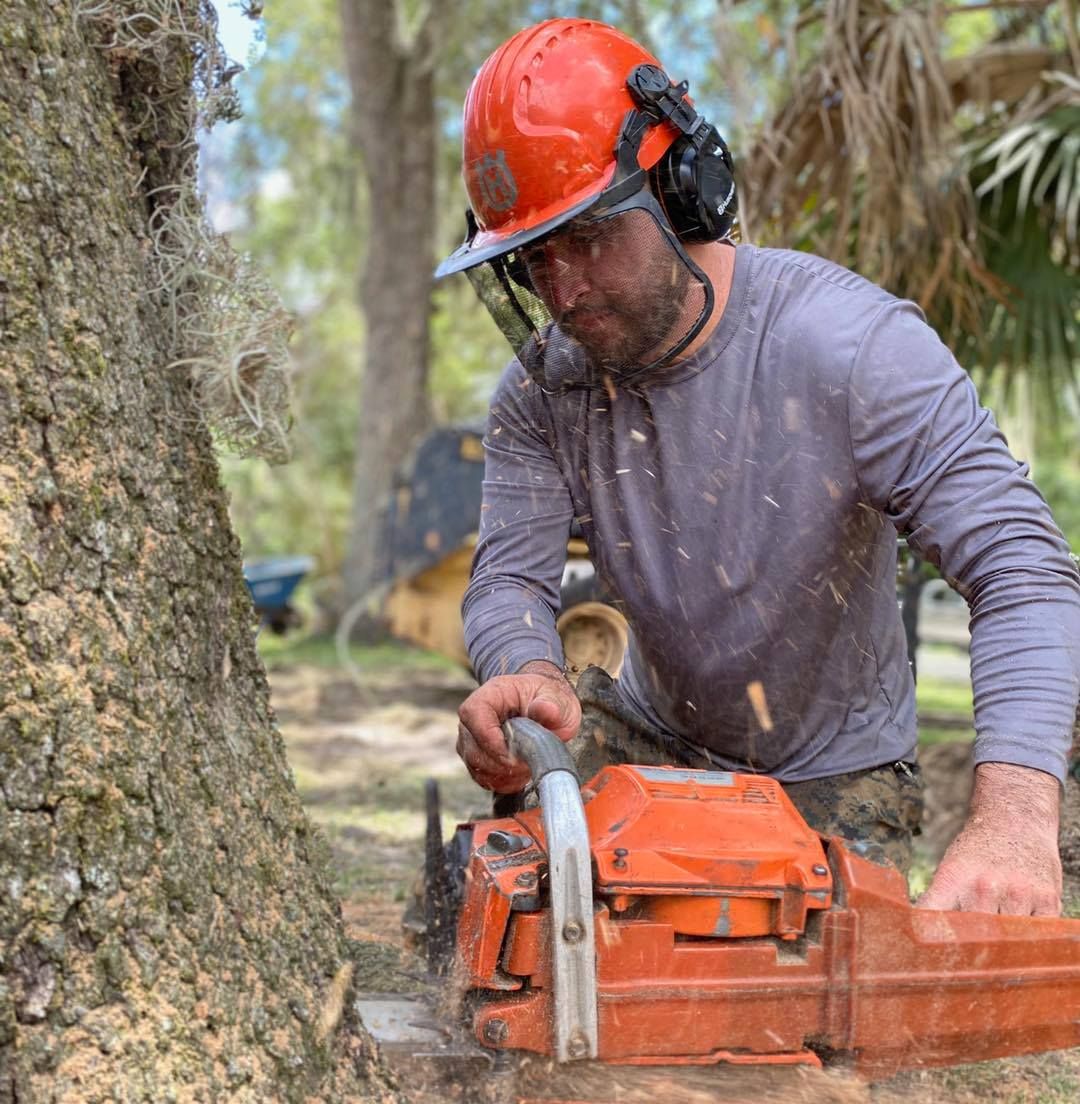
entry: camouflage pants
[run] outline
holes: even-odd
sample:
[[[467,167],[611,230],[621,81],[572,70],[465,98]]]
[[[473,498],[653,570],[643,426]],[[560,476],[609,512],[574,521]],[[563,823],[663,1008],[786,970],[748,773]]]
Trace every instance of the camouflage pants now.
[[[853,842],[853,850],[874,862],[892,862],[906,876],[912,862],[912,836],[918,833],[923,807],[922,782],[917,763],[894,763],[875,768],[808,781],[782,784],[785,791],[812,829],[824,835],[836,835]],[[576,689],[583,708],[582,728],[569,747],[582,782],[586,781],[605,765],[623,763],[683,766],[700,769],[715,769],[715,765],[698,748],[647,725],[640,716],[627,710],[615,691],[613,680],[601,668],[592,667],[581,674]]]

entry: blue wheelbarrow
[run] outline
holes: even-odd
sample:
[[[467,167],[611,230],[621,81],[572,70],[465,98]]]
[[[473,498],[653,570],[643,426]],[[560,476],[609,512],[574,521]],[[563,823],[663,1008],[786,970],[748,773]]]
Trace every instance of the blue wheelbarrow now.
[[[300,615],[290,603],[290,599],[297,586],[314,565],[313,558],[305,556],[271,558],[248,562],[243,565],[243,575],[252,597],[255,609],[259,616],[261,625],[265,625],[274,633],[280,635],[300,623]]]

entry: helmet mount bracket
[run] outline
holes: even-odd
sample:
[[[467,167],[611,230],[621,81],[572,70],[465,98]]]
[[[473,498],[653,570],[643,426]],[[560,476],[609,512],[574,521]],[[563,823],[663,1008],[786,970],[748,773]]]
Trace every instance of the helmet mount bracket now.
[[[616,170],[613,184],[604,192],[603,207],[619,201],[643,183],[637,154],[647,129],[669,122],[681,134],[647,175],[678,236],[685,241],[708,241],[729,238],[736,217],[737,203],[731,154],[716,128],[694,109],[687,96],[689,86],[687,80],[675,84],[659,66],[646,63],[635,66],[625,81],[636,108],[627,112],[615,146]]]
[[[655,124],[669,121],[684,134],[690,137],[699,148],[708,137],[704,118],[695,112],[687,97],[689,85],[686,79],[676,85],[671,82],[663,70],[654,65],[643,64],[636,66],[627,79],[627,85],[634,100]]]

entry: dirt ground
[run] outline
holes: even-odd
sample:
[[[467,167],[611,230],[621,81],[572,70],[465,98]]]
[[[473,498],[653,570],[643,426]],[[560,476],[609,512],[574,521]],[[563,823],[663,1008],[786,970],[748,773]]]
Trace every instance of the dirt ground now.
[[[271,672],[273,702],[300,791],[310,815],[323,829],[330,847],[348,931],[362,948],[359,988],[400,993],[424,985],[423,965],[403,948],[401,915],[422,861],[424,822],[423,780],[432,776],[440,782],[445,836],[456,822],[487,812],[490,798],[468,778],[455,755],[456,709],[473,684],[466,674],[454,668],[401,663],[364,671],[357,682],[340,669],[303,665],[279,667]],[[591,1073],[578,1067],[570,1093],[574,1100],[588,1101],[592,1079],[608,1094],[603,1099],[633,1100],[734,1101],[872,1102],[876,1104],[991,1101],[1007,1104],[1073,1104],[1080,1099],[1080,1050],[980,1064],[950,1070],[910,1072],[881,1085],[867,1086],[846,1075],[813,1071],[694,1071],[674,1087],[657,1071],[622,1071],[613,1096],[610,1070]],[[969,791],[969,750],[967,744],[939,744],[926,748],[921,756],[927,783],[927,817],[919,847],[925,877],[961,823]],[[1080,784],[1071,781],[1063,836],[1068,911],[1080,916]],[[530,1075],[549,1093],[553,1071],[541,1065]]]

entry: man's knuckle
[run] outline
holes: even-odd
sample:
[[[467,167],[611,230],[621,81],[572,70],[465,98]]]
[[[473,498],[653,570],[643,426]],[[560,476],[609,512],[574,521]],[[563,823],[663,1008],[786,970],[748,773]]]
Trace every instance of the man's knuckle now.
[[[996,911],[998,903],[1002,900],[1003,895],[999,886],[993,878],[976,878],[970,885],[969,894],[970,898],[982,910],[991,909]]]
[[[1011,884],[1005,886],[999,894],[999,912],[1015,915],[1030,915],[1036,907],[1037,896],[1029,885],[1021,884]]]

